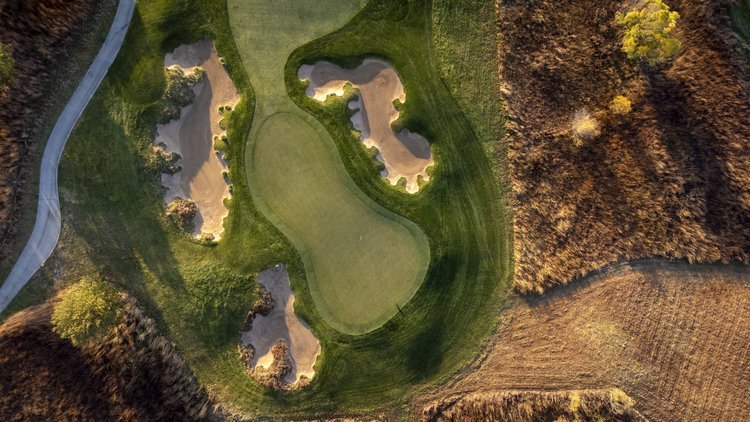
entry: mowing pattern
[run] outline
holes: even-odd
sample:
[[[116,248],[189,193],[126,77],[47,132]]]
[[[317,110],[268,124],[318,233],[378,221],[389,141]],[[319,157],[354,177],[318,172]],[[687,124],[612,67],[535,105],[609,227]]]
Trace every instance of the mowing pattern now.
[[[750,272],[742,269],[656,264],[652,267],[618,270],[577,283],[575,287],[563,287],[550,291],[543,297],[520,299],[502,316],[505,322],[489,348],[489,353],[476,370],[436,395],[442,397],[448,392],[464,393],[472,391],[582,389],[608,388],[614,385],[623,389],[636,401],[639,412],[652,421],[689,420],[748,420],[750,416],[750,317]]]
[[[256,110],[247,150],[249,184],[259,208],[290,239],[302,256],[312,297],[318,310],[328,324],[345,333],[360,334],[377,328],[398,312],[414,294],[425,276],[429,260],[429,247],[425,236],[417,226],[376,204],[360,191],[347,174],[328,132],[316,121],[293,104],[286,92],[284,65],[292,49],[344,24],[356,9],[356,2],[346,5],[291,2],[283,6],[260,1],[229,1],[231,27],[256,94]]]

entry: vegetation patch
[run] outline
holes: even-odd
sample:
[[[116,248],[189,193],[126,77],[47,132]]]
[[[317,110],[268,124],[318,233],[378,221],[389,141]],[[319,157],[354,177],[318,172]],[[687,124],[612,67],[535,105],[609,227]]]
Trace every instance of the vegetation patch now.
[[[53,304],[47,303],[29,308],[9,318],[0,328],[0,347],[3,351],[0,361],[0,417],[6,421],[47,420],[176,420],[190,421],[204,420],[218,413],[202,387],[198,386],[172,343],[159,333],[155,324],[129,299],[125,305],[116,331],[111,331],[100,341],[77,347],[59,336],[53,327]]]
[[[101,341],[108,334],[119,324],[122,317],[123,300],[119,292],[110,284],[100,280],[87,278],[63,290],[59,295],[59,301],[55,305],[51,320],[53,325],[53,331],[62,337],[68,339],[75,345],[84,345],[88,343]]]
[[[26,239],[19,239],[18,233],[29,234],[34,223],[36,204],[34,175],[39,171],[31,166],[40,160],[42,148],[46,142],[45,131],[49,131],[78,82],[101,45],[116,7],[114,1],[73,0],[69,1],[40,0],[4,2],[0,10],[0,111],[0,264],[5,267],[11,254],[20,253]],[[0,268],[0,279],[4,279],[5,268]]]
[[[476,394],[444,400],[428,407],[423,411],[423,421],[493,420],[515,422],[550,421],[562,422],[583,421],[647,421],[635,408],[635,402],[623,391],[617,388],[610,390],[598,390],[551,392],[526,391],[522,392],[505,392]]]
[[[618,24],[617,12],[627,12],[632,5],[610,0],[590,5],[574,1],[539,0],[521,3],[501,1],[499,14],[502,71],[512,123],[508,126],[514,211],[515,285],[520,292],[541,291],[612,263],[651,257],[663,257],[700,262],[750,261],[750,162],[746,159],[750,153],[750,126],[746,122],[750,107],[749,69],[729,25],[728,0],[699,1],[675,0],[667,3],[648,1],[646,7],[620,17],[625,26]],[[643,62],[630,60],[622,49],[622,39],[632,38]],[[677,40],[683,46],[678,55],[672,55]],[[581,119],[578,110],[588,110],[590,119]],[[618,96],[627,97],[628,102],[611,103]]]

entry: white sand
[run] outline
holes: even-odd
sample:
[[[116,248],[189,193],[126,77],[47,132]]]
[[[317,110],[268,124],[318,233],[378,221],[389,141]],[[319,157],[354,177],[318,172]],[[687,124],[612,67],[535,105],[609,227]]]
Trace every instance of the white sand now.
[[[299,78],[310,82],[306,94],[322,103],[329,96],[343,96],[345,85],[349,83],[360,92],[358,96],[347,105],[352,110],[359,110],[350,118],[354,128],[360,132],[360,140],[368,147],[376,147],[379,152],[377,159],[386,166],[382,174],[394,185],[404,178],[406,192],[415,193],[419,190],[419,179],[428,180],[427,168],[433,164],[429,142],[421,135],[405,130],[395,134],[390,126],[398,118],[399,114],[392,102],[397,99],[403,104],[406,100],[404,88],[398,75],[393,67],[385,61],[368,58],[359,66],[353,69],[345,69],[325,61],[310,65],[301,66],[298,73]]]
[[[164,66],[180,66],[187,74],[192,73],[198,66],[205,71],[204,79],[193,87],[195,94],[194,103],[182,109],[180,118],[163,125],[157,125],[156,144],[165,143],[167,151],[180,154],[182,170],[173,175],[162,174],[162,183],[167,189],[164,200],[169,203],[176,197],[192,200],[197,206],[194,235],[198,237],[208,233],[218,240],[223,230],[223,221],[228,213],[223,200],[229,196],[228,184],[222,174],[228,169],[225,161],[214,152],[213,141],[215,136],[220,137],[226,133],[218,126],[223,116],[219,114],[219,106],[235,107],[240,98],[228,74],[221,63],[211,40],[205,40],[192,45],[183,45],[165,56]]]
[[[274,301],[274,308],[267,316],[256,315],[253,321],[251,330],[243,333],[240,340],[243,345],[251,344],[254,348],[255,353],[251,364],[253,368],[260,366],[264,368],[269,368],[273,361],[271,349],[278,340],[282,340],[287,344],[292,364],[292,372],[282,380],[291,385],[299,382],[302,376],[312,379],[315,373],[313,367],[321,350],[319,342],[308,326],[294,314],[294,296],[291,289],[287,272],[282,263],[275,267],[265,270],[258,275],[257,281],[269,291]]]

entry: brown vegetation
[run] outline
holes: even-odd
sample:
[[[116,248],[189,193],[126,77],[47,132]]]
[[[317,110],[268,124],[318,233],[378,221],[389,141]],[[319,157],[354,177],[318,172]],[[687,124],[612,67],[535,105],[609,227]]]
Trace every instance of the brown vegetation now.
[[[508,392],[470,395],[452,399],[445,399],[431,405],[423,411],[423,421],[493,421],[516,422],[541,422],[554,421],[558,422],[579,421],[646,421],[635,409],[633,400],[619,389],[607,390],[552,392]]]
[[[475,393],[491,394],[500,391],[548,391],[620,388],[635,400],[638,411],[650,421],[693,420],[750,420],[750,323],[750,270],[742,268],[665,264],[655,263],[632,268],[628,266],[586,279],[571,285],[552,289],[545,295],[516,298],[503,313],[499,330],[487,346],[487,352],[471,367],[416,404],[418,412],[435,401]]]
[[[166,207],[166,216],[168,220],[187,232],[192,232],[194,228],[194,219],[197,213],[197,205],[192,201],[177,197]]]
[[[622,1],[551,0],[499,1],[501,71],[511,120],[508,126],[514,215],[515,284],[519,291],[540,291],[615,262],[651,257],[687,259],[692,262],[749,262],[750,253],[750,74],[737,37],[731,30],[727,10],[733,0],[672,0],[667,3],[681,15],[675,35],[683,44],[683,51],[668,63],[654,67],[629,60],[621,49],[621,30],[615,22],[615,13],[633,8],[634,2]],[[577,110],[589,110],[600,124],[598,136],[583,140],[569,129]],[[624,116],[607,109],[616,95],[626,95],[632,102],[632,111]]]
[[[4,258],[15,234],[20,202],[29,175],[24,167],[36,139],[44,128],[51,101],[50,92],[54,92],[71,67],[71,52],[88,44],[78,39],[86,27],[85,22],[102,20],[102,11],[112,7],[112,1],[97,2],[90,0],[0,0],[0,40],[14,60],[14,76],[6,87],[0,87],[0,261]]]
[[[23,311],[9,318],[0,330],[0,419],[7,421],[36,420],[120,420],[126,421],[187,420],[200,420],[211,416],[213,408],[204,390],[197,385],[171,343],[156,333],[155,324],[131,303],[126,306],[125,319],[116,332],[100,343],[78,348],[54,333],[50,322],[51,304],[47,303]]]

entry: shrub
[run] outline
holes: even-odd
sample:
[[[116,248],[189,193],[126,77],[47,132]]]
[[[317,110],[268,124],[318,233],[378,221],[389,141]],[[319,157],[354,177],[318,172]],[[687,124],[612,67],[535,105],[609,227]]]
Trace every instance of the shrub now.
[[[600,134],[599,122],[586,111],[577,111],[573,119],[572,126],[572,131],[576,138],[585,139],[583,140],[593,139]]]
[[[613,113],[622,115],[627,114],[631,111],[632,107],[631,101],[627,97],[619,95],[615,97],[610,104],[609,108]]]
[[[110,284],[100,280],[86,278],[64,290],[59,295],[60,301],[55,304],[52,316],[53,330],[62,337],[69,339],[74,345],[84,345],[90,342],[100,340],[114,329],[122,318],[124,301],[118,291]]]
[[[0,88],[4,86],[9,83],[14,73],[13,67],[14,61],[12,55],[8,52],[6,47],[0,43]]]
[[[671,11],[667,5],[661,0],[646,0],[640,9],[636,8],[625,14],[618,13],[615,20],[626,29],[622,40],[623,50],[630,59],[637,59],[644,60],[651,64],[657,63],[675,56],[681,49],[681,42],[670,35],[676,26],[680,14]]]

